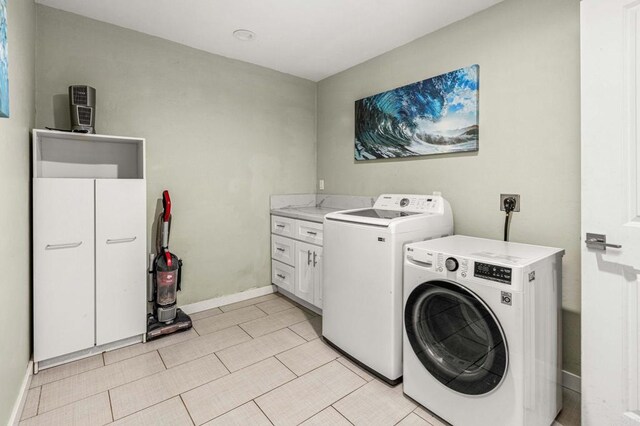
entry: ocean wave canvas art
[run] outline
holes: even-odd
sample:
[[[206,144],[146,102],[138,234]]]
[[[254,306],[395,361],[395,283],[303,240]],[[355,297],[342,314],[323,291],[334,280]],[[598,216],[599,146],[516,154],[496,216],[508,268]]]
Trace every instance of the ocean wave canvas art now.
[[[8,68],[7,34],[7,23],[6,0],[0,0],[0,117],[9,117],[9,91]]]
[[[365,160],[406,157],[452,153],[478,150],[478,109],[479,65],[467,67],[355,101],[355,160]]]

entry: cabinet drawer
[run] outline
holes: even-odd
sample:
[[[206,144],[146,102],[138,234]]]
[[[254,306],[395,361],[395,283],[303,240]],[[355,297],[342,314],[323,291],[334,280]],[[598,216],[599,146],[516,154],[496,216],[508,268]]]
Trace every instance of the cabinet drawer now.
[[[272,235],[272,258],[292,266],[295,266],[295,241],[291,239],[275,235]]]
[[[296,238],[313,244],[322,245],[323,243],[323,224],[319,223],[299,220],[296,223]]]
[[[275,216],[271,215],[271,232],[274,234],[290,237],[294,237],[295,233],[295,227],[296,219],[288,218],[280,216]]]
[[[295,292],[294,291],[295,285],[295,269],[291,266],[285,264],[275,260],[272,260],[272,283],[277,286],[291,293]]]

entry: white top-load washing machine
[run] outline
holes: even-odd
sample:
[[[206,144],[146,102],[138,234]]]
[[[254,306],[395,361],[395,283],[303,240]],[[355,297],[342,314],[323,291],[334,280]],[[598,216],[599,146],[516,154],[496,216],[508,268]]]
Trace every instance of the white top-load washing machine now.
[[[537,425],[550,426],[562,407],[561,378],[561,282],[563,250],[559,249],[461,236],[453,236],[409,245],[405,248],[404,273],[404,393],[455,426]]]
[[[380,195],[372,208],[341,211],[327,214],[324,219],[323,318],[323,336],[327,342],[384,380],[392,384],[398,383],[402,375],[402,272],[403,246],[407,243],[453,234],[453,222],[450,204],[437,193],[434,195]]]

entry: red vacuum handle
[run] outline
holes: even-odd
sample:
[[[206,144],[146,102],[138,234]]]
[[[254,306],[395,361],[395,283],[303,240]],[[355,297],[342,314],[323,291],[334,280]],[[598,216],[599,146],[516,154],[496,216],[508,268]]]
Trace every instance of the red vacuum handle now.
[[[168,267],[171,268],[172,266],[172,254],[167,250],[165,250],[164,253],[165,259]]]
[[[170,218],[171,214],[171,201],[168,190],[164,190],[163,193],[163,203],[164,213],[163,220],[164,222],[168,222]]]

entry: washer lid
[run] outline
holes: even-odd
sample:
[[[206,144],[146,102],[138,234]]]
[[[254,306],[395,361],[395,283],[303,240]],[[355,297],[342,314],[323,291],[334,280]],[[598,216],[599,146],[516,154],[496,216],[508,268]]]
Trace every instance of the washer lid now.
[[[333,220],[358,223],[370,225],[388,227],[395,221],[397,222],[417,218],[423,218],[427,216],[439,215],[443,215],[445,210],[445,200],[439,195],[386,194],[379,196],[372,208],[343,210],[335,213],[329,213],[324,217],[328,220]]]
[[[383,227],[388,227],[393,223],[423,218],[434,215],[431,213],[424,213],[403,211],[376,209],[367,208],[369,209],[361,209],[341,211],[325,215],[325,219],[334,221],[347,222]]]
[[[393,210],[371,209],[366,209],[362,210],[350,211],[344,212],[345,215],[350,215],[354,216],[371,218],[388,219],[392,219],[414,215],[423,214],[418,212],[401,211]]]

